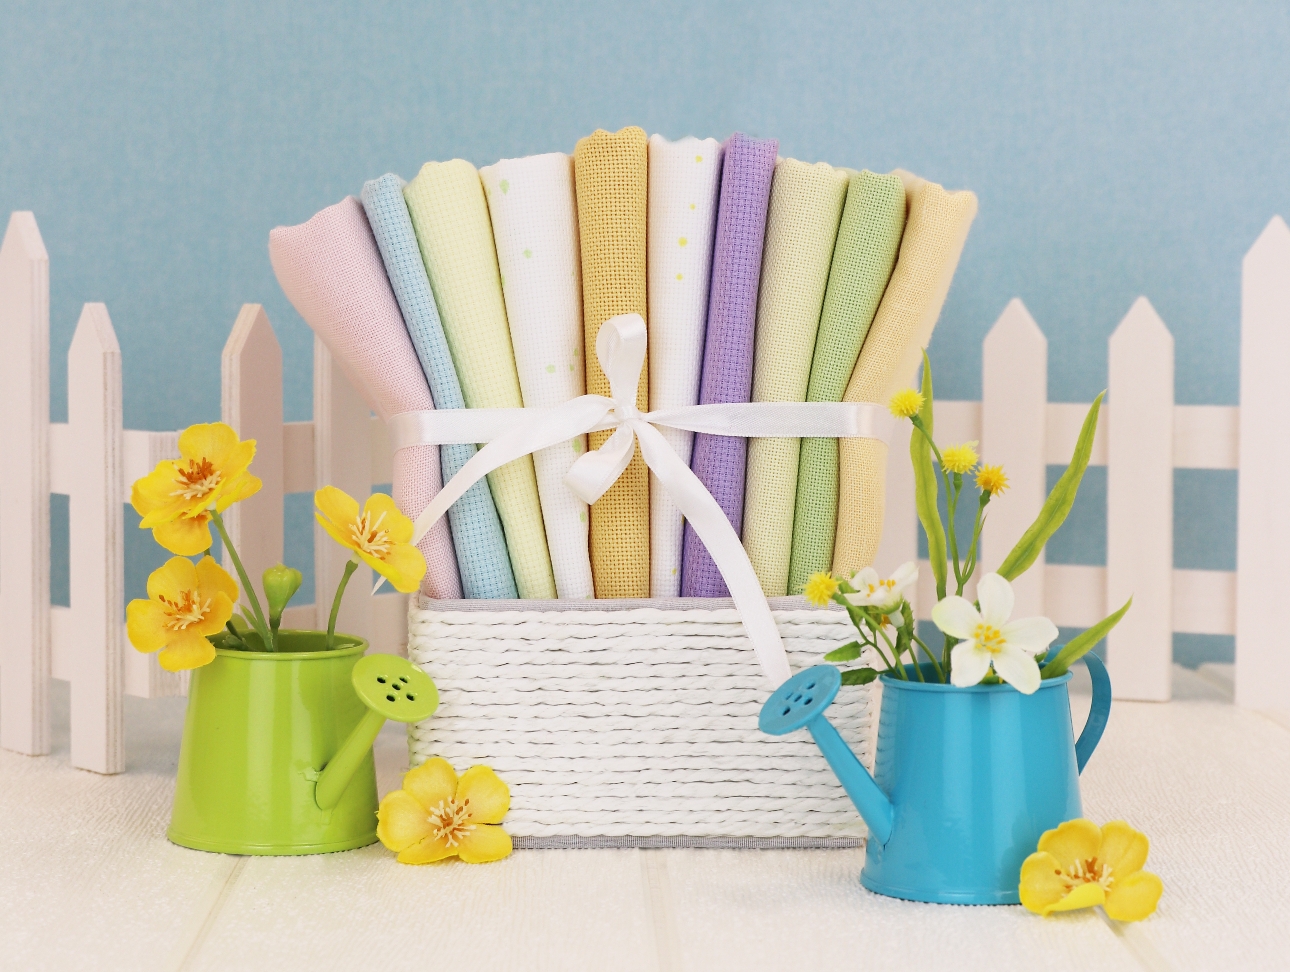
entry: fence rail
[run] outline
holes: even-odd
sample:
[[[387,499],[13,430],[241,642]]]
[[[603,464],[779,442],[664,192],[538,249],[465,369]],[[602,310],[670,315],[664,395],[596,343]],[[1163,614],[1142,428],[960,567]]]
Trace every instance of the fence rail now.
[[[1173,338],[1146,298],[1136,300],[1108,342],[1108,401],[1102,411],[1091,464],[1107,467],[1107,564],[1099,567],[1038,563],[1016,585],[1018,614],[1047,614],[1060,626],[1087,627],[1133,593],[1135,608],[1108,641],[1108,662],[1118,698],[1168,700],[1173,632],[1236,635],[1236,703],[1252,708],[1290,712],[1290,655],[1281,646],[1279,581],[1290,566],[1290,511],[1284,497],[1290,463],[1290,228],[1275,216],[1246,255],[1242,271],[1241,408],[1175,404]],[[122,770],[121,697],[183,694],[187,678],[160,670],[155,658],[129,650],[124,633],[124,517],[130,483],[176,453],[178,433],[122,429],[120,352],[106,306],[86,304],[68,352],[68,423],[49,423],[49,261],[32,213],[13,213],[0,252],[0,372],[9,411],[0,431],[0,602],[9,635],[0,645],[0,746],[33,755],[49,752],[48,679],[70,681],[72,765],[106,774]],[[392,478],[389,436],[319,342],[314,343],[314,421],[283,422],[281,350],[262,306],[247,303],[238,315],[222,355],[222,417],[244,437],[256,437],[261,493],[230,511],[229,528],[252,576],[283,558],[283,496],[329,482],[357,496]],[[936,411],[938,441],[980,440],[983,455],[1006,466],[1013,486],[989,518],[980,559],[985,570],[996,565],[1039,511],[1046,493],[1047,466],[1068,462],[1088,405],[1048,402],[1046,338],[1020,300],[1012,300],[984,340],[982,402],[940,401]],[[1239,469],[1238,571],[1230,572],[1173,569],[1173,472],[1175,468]],[[876,561],[881,569],[918,558],[917,528],[906,427],[892,446],[883,542]],[[340,628],[368,637],[378,650],[397,651],[406,642],[406,597],[395,594],[370,595],[370,570],[362,567],[341,610]],[[49,493],[68,494],[72,542],[70,607],[49,606]],[[347,557],[315,532],[315,590],[333,590]],[[290,607],[284,626],[313,627],[326,624],[326,603]],[[914,599],[919,617],[928,617],[934,598],[929,568]]]

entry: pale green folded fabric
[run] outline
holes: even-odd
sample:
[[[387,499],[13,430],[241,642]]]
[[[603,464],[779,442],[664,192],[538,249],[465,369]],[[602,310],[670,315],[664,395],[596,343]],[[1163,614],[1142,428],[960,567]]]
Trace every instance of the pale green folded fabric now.
[[[897,174],[880,175],[866,170],[851,177],[836,242],[816,341],[806,401],[840,402],[892,271],[904,229],[906,206],[904,185]],[[837,511],[838,469],[837,439],[808,437],[801,442],[788,593],[799,594],[812,574],[829,570],[832,561]]]
[[[403,189],[467,408],[519,408],[523,403],[510,336],[488,208],[479,174],[468,161],[457,160],[441,163],[431,162]],[[520,598],[554,599],[556,592],[532,458],[527,455],[488,474],[489,483],[501,520]]]
[[[813,351],[840,217],[847,190],[848,172],[822,163],[812,165],[792,159],[782,159],[776,164],[770,197],[756,321],[752,400],[756,402],[804,402],[811,370]],[[749,443],[742,540],[766,596],[783,596],[787,592],[800,438],[754,438]]]

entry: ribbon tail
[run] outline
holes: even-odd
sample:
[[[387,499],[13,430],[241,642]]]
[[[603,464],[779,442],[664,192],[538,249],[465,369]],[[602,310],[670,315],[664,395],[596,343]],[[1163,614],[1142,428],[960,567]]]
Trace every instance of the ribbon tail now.
[[[720,506],[697,477],[669,445],[658,430],[645,421],[633,421],[631,425],[640,445],[645,462],[658,478],[675,504],[705,544],[721,572],[745,626],[764,674],[773,687],[778,687],[791,676],[785,648],[757,577],[738,537]]]

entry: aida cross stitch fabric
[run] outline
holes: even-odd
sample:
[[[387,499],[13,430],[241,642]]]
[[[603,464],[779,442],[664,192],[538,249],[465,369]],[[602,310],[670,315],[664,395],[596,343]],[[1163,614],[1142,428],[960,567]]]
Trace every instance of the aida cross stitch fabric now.
[[[467,408],[519,408],[523,403],[511,345],[489,215],[479,175],[470,162],[455,160],[443,163],[429,162],[403,190]],[[510,560],[521,599],[554,599],[556,594],[531,456],[524,456],[489,473],[489,483],[505,532]]]
[[[776,139],[755,139],[736,132],[725,142],[700,389],[700,404],[748,402],[751,395],[756,311],[767,211],[778,147]],[[695,437],[691,468],[721,507],[737,534],[742,530],[747,440],[741,437],[700,434]],[[682,595],[689,597],[729,597],[727,586],[699,537],[686,523],[683,544]]]
[[[361,200],[423,372],[437,409],[461,409],[465,404],[403,195],[403,180],[391,173],[364,183]],[[467,598],[514,598],[518,596],[500,520],[486,479],[477,482],[447,510],[464,593]],[[444,481],[449,481],[476,452],[475,444],[444,444],[440,449]]]
[[[597,334],[605,321],[615,316],[636,313],[648,324],[647,291],[647,230],[648,157],[645,132],[636,126],[615,133],[599,130],[577,142],[574,154],[576,194],[582,270],[584,338],[587,393],[608,396],[611,390],[595,353]],[[649,487],[647,471],[638,448],[625,472],[591,508],[590,551],[597,598],[644,598],[649,596]],[[637,408],[648,410],[648,360],[637,387]],[[589,448],[598,448],[611,434],[607,431],[589,433]]]
[[[349,196],[298,226],[274,228],[269,235],[269,258],[282,289],[298,312],[350,376],[359,380],[366,396],[384,420],[403,411],[433,409],[431,396],[414,351],[361,204]],[[394,457],[393,498],[403,513],[414,520],[437,494],[442,485],[438,449],[433,446],[413,446],[399,450]],[[418,544],[428,566],[420,590],[430,598],[461,598],[462,589],[447,522],[441,519]]]
[[[752,401],[800,402],[805,400],[821,310],[848,180],[848,172],[823,163],[810,164],[785,158],[776,165],[770,199],[758,305]],[[787,594],[800,438],[756,438],[749,442],[743,537],[744,546],[767,597]]]
[[[525,407],[550,407],[584,394],[582,302],[576,208],[571,157],[561,152],[502,161],[480,170],[489,207],[520,385]],[[594,597],[588,535],[588,506],[563,483],[566,472],[586,447],[585,434],[533,454],[533,459],[556,588],[560,599],[585,599]]]
[[[813,402],[837,402],[841,399],[894,266],[904,226],[906,202],[903,183],[896,174],[879,175],[865,170],[851,176],[834,251],[815,347],[806,399]],[[801,441],[788,592],[799,594],[812,574],[829,570],[832,558],[837,506],[838,445],[834,438],[806,438]]]
[[[844,401],[886,403],[895,391],[912,379],[940,313],[978,205],[976,196],[969,191],[948,192],[940,186],[900,171],[907,195],[908,217],[895,267],[844,395]],[[839,446],[839,496],[837,525],[832,565],[835,572],[851,573],[872,563],[881,537],[885,505],[886,444],[875,439],[843,439]]]
[[[649,341],[649,402],[652,410],[697,404],[698,399],[721,166],[721,146],[713,139],[684,138],[674,142],[654,134],[649,141],[648,259]],[[684,518],[656,478],[650,474],[650,589],[652,598],[677,597],[680,593]],[[686,464],[690,465],[693,432],[663,427],[659,431]]]

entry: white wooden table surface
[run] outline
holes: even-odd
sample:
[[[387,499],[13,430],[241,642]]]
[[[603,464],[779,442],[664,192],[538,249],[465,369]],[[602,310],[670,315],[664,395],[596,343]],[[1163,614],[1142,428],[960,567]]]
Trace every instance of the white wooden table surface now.
[[[184,700],[127,700],[127,773],[107,778],[68,767],[64,693],[56,694],[56,750],[45,759],[0,752],[0,970],[366,970],[778,970],[882,969],[1037,970],[1290,969],[1290,731],[1265,717],[1231,707],[1221,671],[1176,670],[1174,703],[1115,703],[1106,736],[1082,778],[1086,815],[1097,821],[1125,817],[1153,841],[1148,867],[1163,878],[1166,893],[1153,919],[1119,928],[1094,911],[1043,920],[1017,907],[932,906],[890,900],[867,892],[857,883],[864,851],[523,851],[493,865],[401,866],[379,845],[346,853],[298,858],[241,858],[186,850],[165,841]],[[406,757],[401,732],[387,727],[377,746],[381,792],[396,787]],[[1082,721],[1088,697],[1076,693],[1076,721]]]

